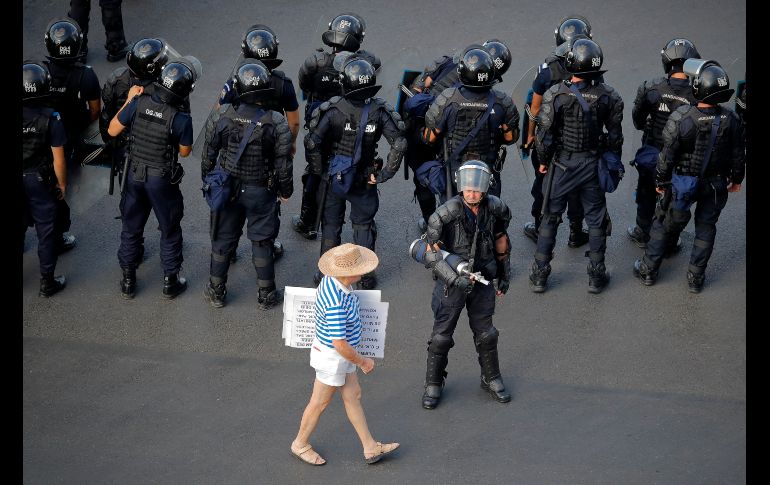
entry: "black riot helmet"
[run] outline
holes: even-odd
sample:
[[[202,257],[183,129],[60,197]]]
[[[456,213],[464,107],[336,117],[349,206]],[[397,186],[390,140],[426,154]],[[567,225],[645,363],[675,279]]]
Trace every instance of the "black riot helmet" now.
[[[592,40],[588,39],[579,39],[573,42],[572,48],[565,58],[565,67],[568,72],[579,77],[589,79],[597,77],[607,71],[601,69],[603,62],[603,54],[599,45]]]
[[[258,59],[263,62],[265,66],[272,70],[279,66],[284,60],[277,59],[279,42],[277,36],[273,30],[266,26],[261,24],[256,24],[249,28],[244,36],[241,46],[244,58]]]
[[[581,34],[576,34],[575,36],[559,45],[554,49],[554,55],[562,59],[566,59],[567,54],[570,52],[575,41],[581,39],[590,39],[587,35]]]
[[[196,70],[186,59],[180,58],[168,62],[161,70],[157,84],[165,90],[183,99],[189,95],[194,88],[194,84],[196,80]]]
[[[692,88],[694,97],[701,102],[709,104],[716,104],[725,102],[729,100],[734,92],[730,87],[730,83],[728,75],[718,62],[709,60],[695,59],[692,58],[684,62],[683,70],[687,75],[692,77]]]
[[[371,97],[382,88],[376,84],[376,73],[374,68],[370,61],[352,54],[348,59],[343,66],[339,75],[343,94],[346,98],[361,99],[366,99]]]
[[[126,57],[127,67],[133,75],[141,79],[150,80],[157,80],[162,68],[168,61],[168,55],[165,42],[163,40],[155,38],[145,38],[135,42]]]
[[[492,57],[486,49],[486,48],[480,45],[474,44],[465,49],[459,60],[457,70],[461,84],[465,87],[470,89],[487,88],[491,87],[496,81],[496,73],[495,64]]]
[[[53,20],[48,26],[45,35],[45,45],[51,59],[77,59],[81,55],[80,51],[83,43],[83,34],[81,29],[77,22],[71,19]]]
[[[273,94],[273,90],[270,80],[270,72],[263,62],[257,59],[250,58],[246,58],[237,66],[232,79],[233,87],[239,99],[248,103],[253,103],[258,101]]]
[[[492,57],[496,72],[497,79],[502,80],[503,74],[507,71],[511,64],[512,58],[510,51],[504,43],[497,39],[490,39],[483,44],[483,45]]]
[[[51,77],[47,68],[42,62],[34,61],[23,61],[23,80],[22,99],[26,100],[44,97],[50,93]]]
[[[486,194],[494,180],[493,174],[485,163],[479,160],[468,160],[461,165],[455,172],[455,181],[458,191],[471,190],[481,192]]]
[[[557,47],[565,42],[572,41],[576,35],[584,35],[590,39],[592,37],[591,30],[591,26],[588,20],[584,17],[577,15],[571,15],[563,19],[557,27],[554,32]]]
[[[355,51],[359,49],[365,35],[365,21],[361,16],[351,13],[339,14],[329,23],[327,31],[322,34],[322,39],[325,44],[331,47],[337,47],[343,50],[351,51]]]
[[[694,58],[701,58],[695,46],[690,40],[683,38],[677,38],[669,41],[661,51],[661,57],[665,73],[669,74],[672,70],[677,71],[682,71],[682,65],[687,59]]]

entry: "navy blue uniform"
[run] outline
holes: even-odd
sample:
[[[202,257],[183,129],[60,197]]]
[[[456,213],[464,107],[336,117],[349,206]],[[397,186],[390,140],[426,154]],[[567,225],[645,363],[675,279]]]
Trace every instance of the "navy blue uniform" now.
[[[151,210],[155,213],[161,230],[160,249],[161,263],[166,276],[178,273],[183,261],[181,220],[183,216],[184,207],[182,194],[179,188],[179,179],[172,183],[177,170],[182,170],[175,159],[180,145],[192,147],[193,135],[192,119],[189,114],[176,110],[170,123],[171,129],[166,133],[159,133],[159,137],[166,138],[168,147],[173,154],[174,162],[166,169],[161,169],[137,162],[133,150],[136,146],[138,136],[133,125],[137,118],[144,115],[156,118],[158,113],[137,112],[137,106],[143,97],[162,104],[161,100],[154,94],[135,97],[118,115],[118,121],[132,131],[129,147],[130,164],[120,205],[122,221],[121,244],[118,251],[119,265],[125,269],[134,269],[139,265],[143,251],[143,232]],[[170,165],[161,160],[157,160],[158,165]],[[161,130],[163,125],[157,125]]]
[[[111,53],[116,53],[126,46],[122,17],[122,0],[99,0],[99,4],[101,8],[102,23],[104,27],[106,39],[105,46],[106,50]],[[71,0],[68,16],[76,21],[81,28],[84,34],[84,47],[87,48],[91,0]]]
[[[283,89],[279,95],[279,97],[276,101],[277,105],[282,109],[278,111],[283,114],[298,110],[299,106],[293,82],[287,77],[285,77],[283,83]],[[232,79],[228,79],[224,85],[218,101],[220,105],[231,104],[237,101],[237,95],[233,88]]]

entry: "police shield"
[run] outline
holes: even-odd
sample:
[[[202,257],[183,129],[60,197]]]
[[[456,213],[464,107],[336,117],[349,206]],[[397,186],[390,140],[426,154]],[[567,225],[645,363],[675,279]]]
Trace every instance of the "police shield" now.
[[[511,97],[519,111],[521,119],[520,136],[520,146],[527,141],[528,125],[528,115],[533,93],[532,88],[532,84],[538,73],[538,66],[536,65],[528,69],[520,78],[512,90]],[[529,154],[533,147],[528,150],[515,150],[520,158],[525,176],[530,184],[534,176],[534,170],[529,162]]]
[[[745,89],[746,67],[745,57],[739,57],[724,67],[728,75],[731,88],[736,89],[728,103],[723,103],[723,105],[731,109],[735,109],[736,100],[738,95]]]
[[[403,106],[406,100],[416,92],[412,88],[414,83],[423,72],[429,61],[428,56],[418,48],[406,48],[401,51],[399,56],[396,60],[395,70],[401,73],[401,78],[397,83],[395,95],[395,107],[397,112],[403,116]],[[384,88],[389,88],[384,84]]]

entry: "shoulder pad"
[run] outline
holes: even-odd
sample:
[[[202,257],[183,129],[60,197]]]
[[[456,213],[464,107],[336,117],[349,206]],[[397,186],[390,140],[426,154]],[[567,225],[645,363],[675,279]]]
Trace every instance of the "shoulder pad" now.
[[[565,83],[559,83],[552,86],[544,93],[542,103],[551,103],[553,99],[559,92],[564,84]]]
[[[463,204],[458,197],[453,197],[448,200],[435,211],[441,218],[444,223],[449,222],[463,215]]]
[[[393,107],[389,103],[385,101],[380,98],[375,98],[376,102],[379,104],[380,108],[384,110],[390,117],[399,130],[404,131],[405,127],[403,120],[399,113],[395,111]]]
[[[341,96],[334,96],[330,98],[327,103],[329,103],[330,106],[334,105],[340,102],[344,98]],[[329,107],[325,108],[328,109],[328,108]]]
[[[324,51],[322,49],[315,53],[314,52],[314,56],[317,66],[322,66],[326,65],[328,53]]]
[[[501,104],[506,108],[510,107],[513,103],[513,101],[511,97],[505,93],[501,91],[494,89],[493,90],[497,100]]]
[[[688,115],[690,111],[693,107],[688,105],[682,105],[672,112],[669,117],[669,120],[676,122],[679,122],[684,116]]]
[[[284,129],[288,129],[288,124],[287,124],[283,115],[276,111],[270,111],[270,122],[277,130],[282,131]]]
[[[118,78],[128,73],[128,69],[127,66],[122,66],[113,70],[108,78],[108,82],[114,81]]]
[[[489,194],[487,196],[487,205],[490,212],[497,218],[505,220],[511,220],[511,215],[510,210],[506,204],[499,198],[493,195]]]
[[[449,99],[453,97],[457,91],[458,88],[450,87],[445,89],[440,93],[437,96],[434,102],[440,107],[442,108],[448,103]]]
[[[660,85],[668,84],[668,78],[664,77],[657,77],[647,82],[648,88],[648,89],[652,89]]]

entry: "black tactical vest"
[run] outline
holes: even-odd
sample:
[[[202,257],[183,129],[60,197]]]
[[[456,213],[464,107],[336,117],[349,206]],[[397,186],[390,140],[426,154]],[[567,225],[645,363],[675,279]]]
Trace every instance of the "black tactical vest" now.
[[[549,87],[554,85],[565,80],[569,80],[572,76],[563,66],[558,56],[552,55],[544,59],[550,72],[550,83]]]
[[[269,110],[259,119],[239,160],[234,160],[246,130],[251,122],[252,118],[241,115],[230,105],[222,117],[230,120],[227,140],[219,162],[226,171],[244,180],[262,183],[266,182],[273,169],[273,152],[272,147],[264,147],[263,142],[264,131],[272,122],[272,117]]]
[[[339,72],[332,65],[336,54],[325,52],[321,53],[323,60],[318,63],[318,67],[313,80],[313,89],[310,95],[310,101],[328,101],[331,97],[341,95],[341,86],[338,81],[339,79]]]
[[[452,132],[447,134],[449,157],[453,154],[457,148],[476,126],[477,121],[481,118],[488,108],[487,96],[478,100],[470,100],[464,97],[458,88],[448,100],[447,105],[454,104],[456,108],[456,119]],[[458,164],[468,159],[479,159],[488,164],[494,163],[497,154],[490,115],[487,120],[487,127],[482,127],[469,143],[463,153],[457,158]]]
[[[54,62],[46,61],[51,77],[50,99],[52,107],[59,112],[70,142],[75,135],[80,133],[89,124],[90,112],[86,100],[82,98],[80,90],[84,73],[86,66],[80,62],[76,62],[63,66]]]
[[[22,133],[23,141],[23,156],[22,169],[24,173],[36,171],[44,166],[52,164],[52,153],[50,143],[46,142],[49,124],[51,116],[54,110],[50,108],[32,108],[24,106],[23,109],[23,129]]]
[[[465,214],[465,208],[460,195],[448,200],[449,210],[453,217],[450,222],[444,222],[445,245],[444,249],[449,252],[460,256],[466,260],[470,260],[471,249],[476,228],[474,222]],[[478,221],[478,232],[473,270],[478,271],[495,263],[492,231],[496,217],[490,210],[486,197],[481,204],[477,217]],[[486,277],[494,277],[494,270],[484,272]]]
[[[437,94],[441,93],[445,89],[450,87],[454,87],[459,81],[459,75],[456,69],[450,69],[442,76],[438,79],[434,79],[430,87],[430,93]]]
[[[562,82],[556,95],[561,95],[563,119],[561,126],[559,152],[578,152],[595,151],[599,149],[599,138],[602,132],[601,120],[609,114],[600,112],[599,99],[605,92],[602,88],[596,85],[589,85],[580,91],[589,106],[590,115],[584,111],[579,101],[566,84]]]
[[[129,139],[129,151],[131,164],[142,164],[161,170],[170,170],[172,165],[178,159],[178,146],[173,146],[170,141],[171,126],[178,109],[167,104],[154,101],[150,95],[141,95],[138,101]]]
[[[654,146],[660,151],[663,146],[663,140],[662,131],[671,113],[679,107],[683,105],[694,105],[696,101],[689,86],[676,86],[671,84],[669,78],[659,78],[654,81],[649,90],[658,92],[660,99],[651,116],[647,118],[644,129],[642,142],[646,144]]]
[[[694,137],[680,139],[680,157],[676,168],[677,172],[684,175],[699,176],[702,166],[705,161],[710,140],[714,115],[704,113],[695,107],[691,107],[678,123],[682,123],[686,118],[690,118],[696,126],[696,133]],[[704,174],[705,178],[729,174],[729,167],[723,168],[717,162],[721,159],[727,159],[718,155],[722,150],[726,149],[726,143],[730,126],[731,118],[726,111],[719,108],[718,113],[721,117],[720,124],[709,162]]]
[[[273,90],[273,95],[269,98],[261,102],[260,105],[263,109],[276,111],[281,114],[285,115],[284,105],[282,105],[284,86],[285,75],[282,71],[272,70],[270,78],[270,83]]]
[[[342,129],[342,136],[338,139],[331,142],[330,156],[341,155],[353,158],[356,138],[361,120],[363,106],[357,107],[344,98],[340,98],[328,108],[336,108],[346,117]],[[356,166],[357,175],[362,175],[376,155],[376,143],[380,135],[382,127],[376,122],[379,105],[372,99],[364,134],[361,143],[361,157]]]

